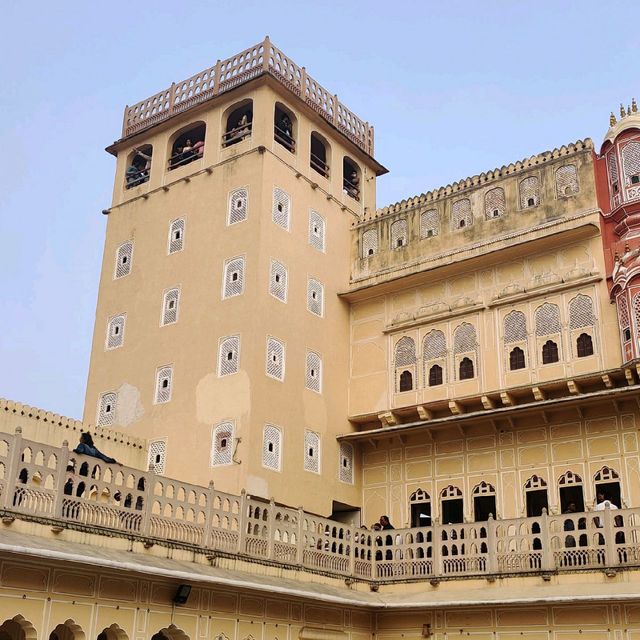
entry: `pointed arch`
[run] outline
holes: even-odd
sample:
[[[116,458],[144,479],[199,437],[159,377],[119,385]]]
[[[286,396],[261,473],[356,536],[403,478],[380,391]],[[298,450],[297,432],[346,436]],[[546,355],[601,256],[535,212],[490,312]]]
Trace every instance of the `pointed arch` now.
[[[37,640],[37,631],[31,622],[25,619],[22,615],[18,614],[12,618],[6,619],[0,626],[0,636],[4,633],[12,640]]]

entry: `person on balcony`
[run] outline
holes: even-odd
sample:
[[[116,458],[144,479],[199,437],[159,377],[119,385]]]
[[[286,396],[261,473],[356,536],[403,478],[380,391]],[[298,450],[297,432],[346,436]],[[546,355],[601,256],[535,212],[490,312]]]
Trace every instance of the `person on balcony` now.
[[[80,454],[100,459],[109,464],[118,464],[122,466],[115,458],[112,458],[100,452],[94,444],[91,436],[89,432],[83,432],[80,436],[80,442],[74,450],[74,453]]]

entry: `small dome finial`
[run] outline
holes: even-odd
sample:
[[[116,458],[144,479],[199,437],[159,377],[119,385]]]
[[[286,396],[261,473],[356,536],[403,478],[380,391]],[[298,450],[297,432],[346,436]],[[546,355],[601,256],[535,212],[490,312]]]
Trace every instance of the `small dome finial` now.
[[[624,108],[624,106],[621,102],[620,107],[620,117],[623,118],[627,115]]]
[[[616,118],[613,112],[611,112],[610,117],[610,126],[614,126],[617,122]]]
[[[631,107],[631,112],[633,113],[637,113],[638,110],[636,100],[635,98],[632,98]]]

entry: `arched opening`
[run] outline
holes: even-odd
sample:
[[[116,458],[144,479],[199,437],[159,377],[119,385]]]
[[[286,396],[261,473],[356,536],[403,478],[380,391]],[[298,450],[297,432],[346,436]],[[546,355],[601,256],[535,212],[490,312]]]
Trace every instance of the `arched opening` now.
[[[128,640],[128,635],[115,623],[110,626],[103,629],[98,635],[96,640]]]
[[[431,503],[429,494],[421,489],[417,489],[410,497],[411,527],[424,527],[431,526],[432,522],[431,515]]]
[[[516,370],[525,368],[525,355],[523,350],[519,347],[515,347],[510,353],[509,359],[510,361],[510,370]]]
[[[548,496],[547,485],[544,479],[536,475],[532,475],[525,484],[526,513],[527,517],[537,517],[541,515],[544,508],[548,513]]]
[[[577,357],[585,357],[593,355],[594,351],[592,338],[588,333],[583,333],[579,335],[576,341],[577,351]]]
[[[151,145],[147,144],[139,147],[134,147],[134,150],[128,155],[127,164],[125,172],[126,186],[127,189],[137,186],[149,180],[153,150]]]
[[[435,364],[430,367],[429,371],[428,384],[430,386],[437,386],[443,384],[443,370],[441,366],[437,364]]]
[[[473,489],[474,517],[476,522],[488,521],[490,514],[494,519],[497,513],[495,489],[492,485],[483,481]]]
[[[225,132],[222,137],[222,147],[225,148],[241,142],[251,136],[253,115],[253,104],[252,100],[246,100],[233,106],[226,117]]]
[[[75,623],[72,619],[68,619],[63,623],[56,626],[49,636],[49,640],[85,640],[85,635],[80,626]]]
[[[358,164],[346,156],[343,159],[343,192],[358,201],[360,200],[360,170]]]
[[[186,633],[180,629],[173,624],[172,624],[165,628],[161,629],[151,637],[151,640],[190,640],[188,635],[184,634]]]
[[[202,158],[205,144],[206,126],[205,122],[198,122],[190,125],[177,134],[173,139],[168,165],[168,169],[172,170],[185,165]]]
[[[311,132],[310,149],[310,167],[324,177],[329,179],[329,155],[328,151],[330,148],[328,142],[319,134],[315,132]]]
[[[571,471],[568,471],[561,476],[558,482],[561,513],[584,512],[584,499],[582,478]]]
[[[549,340],[542,346],[542,360],[543,364],[555,363],[559,361],[559,352],[557,344],[553,341]]]
[[[413,388],[413,376],[411,372],[405,370],[400,374],[400,378],[399,387],[400,392],[411,391]]]
[[[295,153],[296,142],[295,141],[295,127],[298,121],[292,111],[280,103],[276,103],[274,114],[274,140],[279,144],[286,148],[290,153]]]
[[[472,360],[468,357],[464,357],[460,362],[459,367],[459,380],[474,379],[474,365]]]
[[[594,479],[596,494],[596,503],[599,504],[607,501],[619,508],[622,508],[621,492],[619,474],[614,470],[605,466],[595,474]]]
[[[440,495],[441,501],[441,518],[442,524],[456,524],[464,522],[462,491],[458,488],[451,485],[442,490]]]
[[[36,640],[37,633],[32,624],[21,615],[17,615],[12,618],[5,620],[0,627],[0,640]]]

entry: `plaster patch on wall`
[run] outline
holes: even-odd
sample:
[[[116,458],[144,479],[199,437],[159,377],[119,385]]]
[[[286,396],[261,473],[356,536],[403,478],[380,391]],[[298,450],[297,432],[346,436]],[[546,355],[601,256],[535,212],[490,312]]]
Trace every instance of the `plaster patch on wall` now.
[[[144,408],[141,402],[139,389],[125,382],[117,389],[117,416],[118,422],[121,426],[126,427],[141,419],[145,412]]]
[[[198,423],[212,424],[232,418],[238,419],[249,414],[250,408],[250,382],[248,374],[243,369],[236,374],[219,378],[215,373],[211,373],[200,379],[196,387],[196,415]]]
[[[264,478],[252,475],[248,475],[246,479],[246,490],[249,495],[260,497],[266,499],[270,498],[268,483]]]

